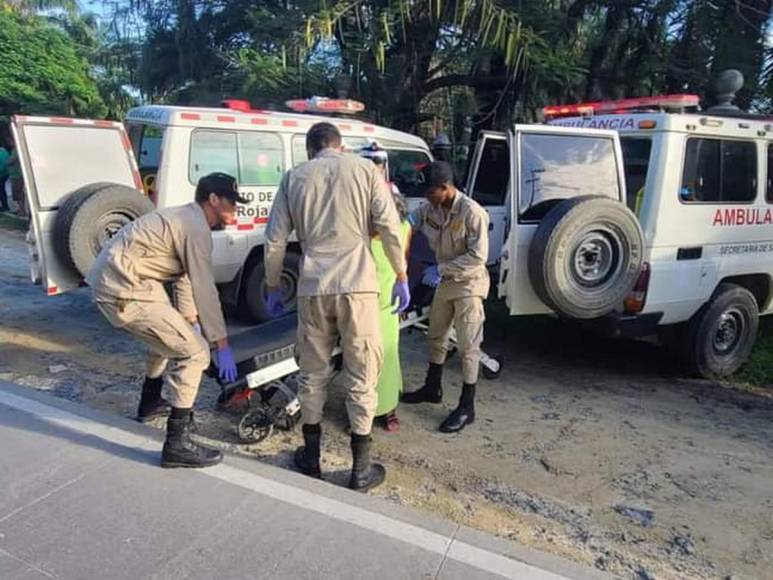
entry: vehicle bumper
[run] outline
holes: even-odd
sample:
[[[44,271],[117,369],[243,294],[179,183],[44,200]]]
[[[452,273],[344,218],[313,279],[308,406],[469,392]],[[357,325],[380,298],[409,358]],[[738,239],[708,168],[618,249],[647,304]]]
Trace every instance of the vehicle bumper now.
[[[618,313],[612,313],[601,318],[583,322],[582,325],[596,332],[605,336],[623,338],[632,338],[648,336],[656,333],[659,323],[663,316],[663,312],[655,312],[638,315],[633,315]]]

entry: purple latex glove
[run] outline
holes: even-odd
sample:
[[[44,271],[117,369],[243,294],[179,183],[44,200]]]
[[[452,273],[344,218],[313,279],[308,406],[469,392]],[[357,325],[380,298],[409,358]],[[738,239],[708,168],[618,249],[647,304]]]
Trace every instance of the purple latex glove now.
[[[267,305],[270,315],[275,318],[281,316],[285,313],[284,305],[283,305],[281,293],[281,288],[276,290],[267,292]]]
[[[199,322],[195,322],[192,326],[195,333],[196,332],[198,334],[203,336],[201,326]]]
[[[393,287],[391,305],[394,307],[397,301],[397,307],[391,312],[394,314],[402,313],[409,307],[411,298],[410,296],[410,292],[407,280],[401,281],[397,280]]]
[[[422,283],[428,286],[433,288],[437,288],[441,281],[441,276],[437,265],[431,265],[424,270],[422,278]]]
[[[215,352],[220,380],[227,383],[231,383],[235,381],[237,377],[237,369],[233,351],[229,345]]]

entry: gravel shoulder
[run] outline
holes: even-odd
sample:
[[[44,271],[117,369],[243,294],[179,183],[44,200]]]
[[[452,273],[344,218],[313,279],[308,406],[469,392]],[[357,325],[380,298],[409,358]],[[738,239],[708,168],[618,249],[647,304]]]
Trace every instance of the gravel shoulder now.
[[[402,427],[398,434],[375,433],[375,454],[388,466],[388,482],[376,492],[390,500],[590,565],[623,578],[767,578],[773,566],[773,403],[764,388],[750,392],[715,383],[684,378],[665,351],[647,342],[604,340],[552,319],[507,317],[500,303],[489,301],[485,349],[504,357],[506,367],[499,380],[480,380],[477,422],[458,436],[443,436],[435,430],[458,397],[461,378],[458,360],[451,358],[446,375],[445,403],[400,408]],[[86,289],[51,298],[29,282],[23,233],[0,228],[0,378],[130,417],[135,410],[143,366],[143,351],[126,335],[109,327],[93,308]],[[206,378],[198,404],[203,436],[225,447],[290,469],[292,449],[300,442],[300,433],[277,432],[270,440],[252,448],[234,445],[235,418],[213,410],[220,387]],[[325,470],[333,483],[344,483],[349,459],[342,391],[333,386],[325,426]],[[420,385],[424,375],[426,342],[420,334],[405,334],[401,345],[406,384]]]

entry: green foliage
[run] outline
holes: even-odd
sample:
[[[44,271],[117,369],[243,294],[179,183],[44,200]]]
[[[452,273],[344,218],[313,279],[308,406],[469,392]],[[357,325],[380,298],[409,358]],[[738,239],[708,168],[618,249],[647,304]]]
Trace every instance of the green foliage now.
[[[77,13],[79,8],[77,0],[0,0],[0,10],[9,12],[13,12],[25,16],[29,16],[41,11],[61,10],[71,14]]]
[[[112,16],[103,23],[78,12],[76,1],[0,0],[0,10],[14,18],[11,28],[32,27],[37,34],[58,32],[33,15],[42,9],[71,40],[59,34],[56,41],[68,45],[54,60],[51,49],[18,46],[7,59],[16,74],[47,69],[50,79],[37,84],[31,74],[15,85],[4,79],[0,98],[29,110],[74,111],[103,110],[118,118],[138,100],[175,104],[215,105],[224,98],[245,98],[262,107],[280,107],[286,99],[316,95],[348,97],[364,101],[371,119],[403,129],[450,132],[452,137],[487,128],[503,128],[517,120],[534,121],[545,104],[674,92],[696,92],[712,102],[712,80],[724,67],[740,68],[747,79],[738,104],[763,112],[773,108],[773,50],[768,37],[773,0],[520,0],[294,0],[236,0],[209,2],[198,0],[112,0]],[[30,54],[35,66],[19,64],[20,55]],[[3,26],[2,35],[23,38]],[[12,74],[5,69],[0,80]]]
[[[0,43],[3,61],[0,67],[0,116],[20,113],[77,115],[102,117],[106,112],[106,108],[94,82],[90,77],[88,63],[79,54],[73,41],[63,32],[37,17],[24,17],[10,11],[0,11]]]

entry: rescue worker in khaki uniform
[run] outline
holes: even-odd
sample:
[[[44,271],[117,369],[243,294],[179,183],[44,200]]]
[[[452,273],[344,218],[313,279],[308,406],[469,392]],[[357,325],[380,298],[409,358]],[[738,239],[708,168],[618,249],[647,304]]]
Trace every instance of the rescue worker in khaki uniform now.
[[[461,397],[458,405],[440,426],[440,431],[446,433],[458,432],[475,420],[474,399],[479,370],[480,348],[483,337],[484,312],[483,301],[488,294],[490,281],[487,269],[489,216],[486,211],[477,203],[456,189],[452,167],[448,163],[440,161],[431,164],[424,171],[427,203],[423,204],[408,217],[414,229],[423,232],[436,256],[437,264],[429,267],[424,271],[422,282],[437,288],[431,306],[428,335],[430,354],[430,362],[424,386],[416,391],[402,394],[401,401],[409,404],[442,402],[442,369],[446,359],[448,337],[452,324],[456,331],[457,343],[462,362],[463,384]]]
[[[212,270],[212,230],[222,229],[235,215],[236,202],[247,203],[238,193],[236,179],[224,173],[215,173],[201,178],[196,189],[195,202],[146,214],[121,230],[101,252],[87,276],[97,307],[113,326],[126,330],[149,349],[147,368],[137,415],[140,421],[168,415],[166,440],[163,447],[161,467],[202,467],[217,464],[222,458],[222,452],[194,445],[189,436],[192,420],[192,410],[198,391],[202,373],[210,365],[210,344],[215,344],[220,378],[229,382],[235,380],[237,372],[233,352],[228,344],[226,328]],[[171,408],[161,396],[164,374],[170,395]],[[175,303],[173,307],[164,285],[172,284]]]
[[[347,390],[346,405],[350,423],[353,464],[349,487],[363,492],[382,483],[385,477],[384,466],[370,462],[370,435],[377,402],[376,386],[382,363],[382,351],[379,323],[378,277],[370,248],[372,231],[380,235],[387,256],[397,278],[392,291],[392,303],[399,301],[398,311],[406,310],[410,301],[398,214],[384,180],[370,161],[342,153],[342,140],[338,129],[330,123],[319,123],[310,128],[306,140],[309,160],[285,174],[276,195],[266,231],[266,273],[269,309],[276,315],[281,313],[280,277],[288,238],[295,230],[302,249],[298,290],[298,335],[296,354],[301,372],[301,397],[304,444],[295,453],[295,463],[307,476],[320,477],[321,422],[328,384],[332,377],[331,357],[339,338],[343,354],[343,381]]]

